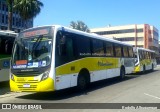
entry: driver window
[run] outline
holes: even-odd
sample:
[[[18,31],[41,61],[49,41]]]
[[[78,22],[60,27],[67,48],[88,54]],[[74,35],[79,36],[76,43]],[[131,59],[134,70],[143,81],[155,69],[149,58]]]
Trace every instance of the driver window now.
[[[62,32],[58,32],[57,34],[56,45],[56,65],[59,65],[64,64],[73,60],[74,58],[74,52],[73,48],[74,50],[73,43],[73,39],[71,34],[65,32],[64,31],[62,35]]]

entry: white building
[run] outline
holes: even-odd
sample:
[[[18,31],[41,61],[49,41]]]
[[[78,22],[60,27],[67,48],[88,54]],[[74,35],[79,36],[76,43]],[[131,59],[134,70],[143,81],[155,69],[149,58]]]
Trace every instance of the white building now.
[[[153,26],[151,26],[147,24],[134,24],[132,25],[116,26],[111,26],[99,28],[94,28],[89,30],[93,33],[94,33],[105,36],[106,37],[111,38],[128,43],[134,46],[146,48],[154,50],[157,52],[158,52],[158,47],[159,47],[158,43],[159,37],[158,29]]]

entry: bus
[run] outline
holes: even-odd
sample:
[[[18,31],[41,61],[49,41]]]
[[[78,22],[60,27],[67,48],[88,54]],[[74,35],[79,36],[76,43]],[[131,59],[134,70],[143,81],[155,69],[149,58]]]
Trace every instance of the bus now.
[[[154,69],[157,65],[156,60],[156,56],[155,51],[148,49],[137,47],[134,48],[135,60],[135,68],[134,72],[136,73],[138,72],[142,72],[144,73],[149,70],[153,71]]]
[[[0,30],[0,82],[7,81],[9,81],[9,73],[10,63],[10,59],[12,51],[12,49],[15,37],[17,36],[17,33],[16,33],[12,31],[4,31]]]
[[[77,87],[78,90],[84,90],[92,82],[115,77],[120,77],[122,80],[125,76],[125,74],[131,74],[134,70],[134,60],[133,49],[132,45],[126,44],[119,41],[100,36],[95,34],[87,33],[66,27],[58,25],[53,25],[49,26],[44,26],[32,28],[19,33],[19,36],[16,38],[14,46],[13,54],[11,62],[10,85],[11,91],[30,92],[39,92],[54,91],[72,87]]]

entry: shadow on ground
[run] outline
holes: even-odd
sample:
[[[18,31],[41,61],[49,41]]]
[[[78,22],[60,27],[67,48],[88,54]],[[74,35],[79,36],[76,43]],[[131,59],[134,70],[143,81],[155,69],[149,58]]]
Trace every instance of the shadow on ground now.
[[[113,84],[121,83],[121,82],[133,79],[138,77],[141,75],[127,75],[123,81],[119,80],[119,78],[115,78],[99,81],[92,83],[87,90],[82,92],[78,91],[76,91],[76,88],[71,88],[58,91],[52,92],[51,92],[35,93],[27,95],[19,96],[16,98],[25,99],[40,100],[47,100],[45,101],[49,100],[47,101],[52,100],[59,100],[66,99],[77,96],[83,95],[87,95],[89,92],[97,90],[105,87],[115,85]]]
[[[0,82],[0,95],[6,94],[6,93],[10,92],[9,83],[8,81],[3,81],[5,82]]]

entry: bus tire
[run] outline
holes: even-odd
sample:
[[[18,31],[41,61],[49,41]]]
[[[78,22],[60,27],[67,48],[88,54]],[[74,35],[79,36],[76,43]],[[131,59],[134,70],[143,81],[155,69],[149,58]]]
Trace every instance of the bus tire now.
[[[152,63],[152,67],[151,71],[154,71],[154,65]]]
[[[125,77],[125,67],[123,65],[120,70],[120,78],[122,81]]]
[[[82,70],[78,76],[77,83],[77,89],[78,91],[82,91],[86,90],[86,89],[88,86],[90,82],[89,72],[85,70]]]
[[[145,65],[143,65],[143,69],[142,73],[144,74],[146,71]]]

